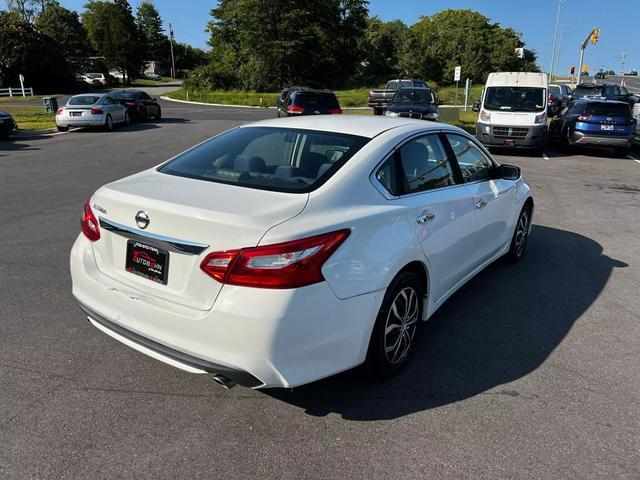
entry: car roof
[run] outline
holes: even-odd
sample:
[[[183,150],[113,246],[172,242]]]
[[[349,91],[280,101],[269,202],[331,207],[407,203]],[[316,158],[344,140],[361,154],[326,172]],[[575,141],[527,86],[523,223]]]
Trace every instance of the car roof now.
[[[621,104],[629,106],[628,105],[628,103],[621,101],[603,98],[579,98],[581,99],[577,99],[574,103],[596,103],[617,104]]]
[[[308,115],[310,116],[293,117],[265,120],[242,126],[246,127],[268,127],[291,128],[338,133],[372,138],[390,129],[410,125],[426,127],[431,127],[435,130],[440,130],[443,126],[437,123],[414,119],[396,117],[392,118],[383,116],[337,115]]]
[[[108,94],[106,93],[84,93],[82,94],[73,95],[72,97],[69,98],[84,97],[102,97]]]
[[[304,87],[300,88],[296,87],[297,88],[292,88],[292,93],[304,93],[325,94],[334,94],[334,92],[328,89],[316,89]]]

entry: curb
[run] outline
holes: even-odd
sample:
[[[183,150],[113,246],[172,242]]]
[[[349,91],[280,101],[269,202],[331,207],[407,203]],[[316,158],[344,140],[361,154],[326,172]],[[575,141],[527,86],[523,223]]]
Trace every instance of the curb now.
[[[202,102],[192,101],[186,100],[174,99],[170,97],[164,96],[160,96],[160,99],[167,101],[188,104],[200,105],[220,107],[244,108],[247,109],[274,109],[277,107],[269,106],[265,107],[245,105],[222,104]]]

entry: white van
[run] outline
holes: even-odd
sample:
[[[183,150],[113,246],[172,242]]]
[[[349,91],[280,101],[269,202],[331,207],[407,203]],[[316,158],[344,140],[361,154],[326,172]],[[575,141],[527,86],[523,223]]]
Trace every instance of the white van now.
[[[487,147],[516,147],[540,150],[544,148],[547,137],[548,74],[544,73],[522,72],[497,72],[489,74],[483,93],[476,130],[476,138]]]

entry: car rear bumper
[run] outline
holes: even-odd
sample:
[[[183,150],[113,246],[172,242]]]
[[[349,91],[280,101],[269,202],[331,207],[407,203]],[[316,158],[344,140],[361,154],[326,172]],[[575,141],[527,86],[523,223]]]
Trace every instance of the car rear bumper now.
[[[490,147],[525,148],[535,149],[544,147],[547,139],[547,125],[525,126],[516,126],[494,125],[486,124],[478,122],[476,125],[476,138],[484,145]]]
[[[634,135],[624,136],[618,136],[596,135],[575,131],[571,135],[571,145],[578,145],[600,146],[609,147],[618,147],[627,148],[632,146],[634,141]]]
[[[105,123],[105,117],[80,118],[76,119],[68,117],[60,118],[61,119],[56,118],[56,125],[62,127],[94,127],[103,126]]]
[[[376,292],[341,300],[334,294],[326,281],[298,289],[282,290],[259,289],[224,285],[210,311],[205,311],[179,305],[132,289],[99,271],[95,262],[91,243],[81,234],[72,248],[70,263],[74,296],[94,325],[118,340],[154,358],[192,373],[210,373],[223,375],[238,383],[252,388],[273,387],[295,387],[352,368],[365,360],[371,332],[384,292]]]

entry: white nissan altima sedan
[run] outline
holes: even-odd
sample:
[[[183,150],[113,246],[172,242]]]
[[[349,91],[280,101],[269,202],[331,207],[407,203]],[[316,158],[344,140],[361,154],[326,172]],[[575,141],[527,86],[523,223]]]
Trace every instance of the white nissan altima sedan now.
[[[138,351],[192,373],[211,373],[217,382],[228,387],[238,384],[250,387],[295,387],[367,362],[379,376],[392,374],[408,359],[419,321],[428,319],[452,294],[486,266],[502,256],[516,262],[524,253],[533,214],[533,193],[517,166],[499,165],[473,137],[457,127],[409,119],[347,116],[317,116],[267,121],[242,126],[209,139],[162,164],[100,188],[85,205],[80,233],[71,252],[73,293],[92,325]]]

